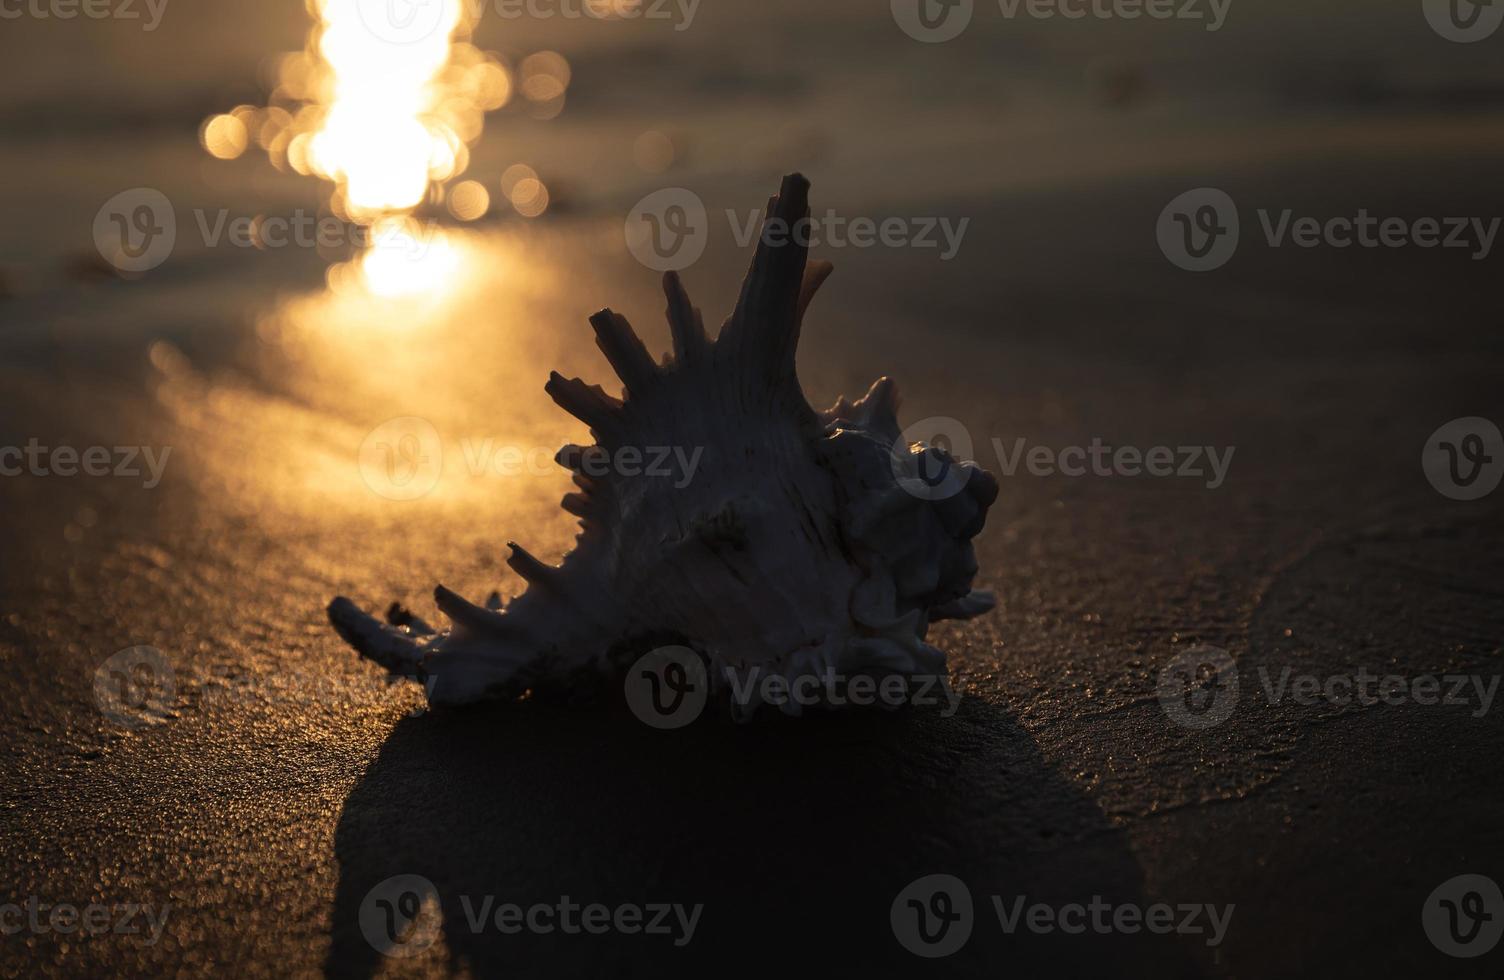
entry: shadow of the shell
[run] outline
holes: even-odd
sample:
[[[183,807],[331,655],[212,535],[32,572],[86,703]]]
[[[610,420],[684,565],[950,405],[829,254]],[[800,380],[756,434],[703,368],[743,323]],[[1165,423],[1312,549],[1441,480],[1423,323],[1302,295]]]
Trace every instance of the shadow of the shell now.
[[[1036,934],[1021,920],[1011,936],[1002,929],[992,896],[1058,906],[1093,899],[1144,906],[1141,873],[1124,837],[1079,790],[1044,762],[1033,739],[1008,712],[972,699],[950,718],[936,710],[825,716],[800,720],[771,717],[740,726],[709,716],[678,732],[654,731],[628,717],[523,704],[438,713],[402,720],[345,804],[335,836],[340,872],[327,974],[367,977],[389,966],[431,975],[466,968],[475,976],[711,976],[827,972],[834,976],[878,975],[1079,976],[1156,971],[1159,976],[1202,976],[1193,954],[1173,936]],[[955,874],[971,891],[975,926],[963,949],[942,959],[920,959],[899,946],[889,913],[900,891],[920,876]],[[671,912],[672,935],[502,932],[495,913],[503,904],[557,906],[565,895],[573,905],[704,905],[689,943]],[[435,887],[443,938],[416,958],[388,962],[360,928],[363,903],[369,932],[372,890],[397,875],[420,875]],[[489,899],[489,919],[474,926]]]

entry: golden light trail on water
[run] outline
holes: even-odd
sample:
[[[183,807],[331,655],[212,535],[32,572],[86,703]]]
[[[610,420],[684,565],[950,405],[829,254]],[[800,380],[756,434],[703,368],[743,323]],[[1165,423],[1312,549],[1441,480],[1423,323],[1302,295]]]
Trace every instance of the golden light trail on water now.
[[[425,199],[431,181],[445,181],[459,170],[461,140],[439,113],[445,95],[439,78],[450,57],[451,37],[462,25],[461,0],[427,0],[439,3],[440,19],[410,39],[393,44],[369,21],[371,4],[356,0],[317,0],[322,29],[317,48],[332,75],[332,91],[327,113],[309,148],[309,160],[316,172],[339,182],[349,214],[358,219],[415,208]],[[398,0],[390,0],[386,12],[396,12]]]
[[[308,146],[308,163],[313,170],[339,184],[337,202],[353,220],[373,225],[373,245],[358,260],[365,287],[377,295],[393,297],[442,289],[458,264],[453,245],[433,229],[426,237],[407,214],[425,200],[431,183],[445,181],[464,169],[464,143],[440,111],[447,95],[440,76],[450,59],[455,32],[467,31],[460,0],[438,0],[436,21],[395,20],[401,9],[395,0],[382,0],[384,7],[356,0],[315,0],[321,25],[316,46],[331,76],[328,110]],[[418,27],[404,37],[402,27]]]
[[[265,109],[244,106],[207,120],[199,136],[207,152],[224,160],[238,156],[251,140],[266,149],[275,165],[330,180],[336,186],[329,205],[335,215],[369,229],[369,244],[350,269],[331,270],[330,284],[350,285],[349,271],[359,271],[359,284],[375,295],[390,297],[439,291],[450,282],[461,265],[460,243],[430,222],[422,225],[412,213],[421,206],[440,202],[443,185],[463,173],[469,164],[469,145],[481,136],[485,113],[506,105],[513,92],[512,73],[494,57],[469,44],[474,6],[459,0],[306,0],[316,22],[304,51],[286,56],[279,65],[272,105]]]

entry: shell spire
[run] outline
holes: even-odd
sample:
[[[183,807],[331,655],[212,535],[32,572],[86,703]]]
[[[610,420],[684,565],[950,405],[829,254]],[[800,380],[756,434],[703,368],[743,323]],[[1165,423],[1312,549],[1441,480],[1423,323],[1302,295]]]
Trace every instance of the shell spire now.
[[[785,176],[779,194],[770,200],[749,273],[745,279],[735,309],[723,327],[718,344],[726,357],[740,364],[744,371],[760,382],[769,377],[777,380],[794,379],[794,364],[800,325],[798,313],[808,256],[807,235],[799,233],[811,214],[808,201],[809,182],[800,174]]]

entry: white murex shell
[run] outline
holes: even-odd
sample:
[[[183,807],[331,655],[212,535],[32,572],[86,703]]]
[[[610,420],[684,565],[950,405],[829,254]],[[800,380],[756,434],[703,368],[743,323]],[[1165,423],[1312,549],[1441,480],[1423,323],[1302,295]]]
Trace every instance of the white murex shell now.
[[[992,475],[937,448],[907,445],[898,426],[896,386],[883,377],[854,405],[843,398],[826,413],[810,409],[795,374],[795,354],[803,314],[832,266],[807,262],[807,248],[792,238],[772,244],[763,236],[735,309],[713,342],[674,272],[664,276],[673,354],[657,365],[625,319],[607,309],[591,318],[599,346],[625,385],[621,401],[582,381],[552,374],[545,389],[561,407],[589,425],[596,445],[563,447],[557,461],[573,470],[579,491],[565,496],[562,507],[582,520],[577,546],[557,567],[547,566],[514,544],[508,563],[529,585],[503,608],[496,595],[482,608],[439,586],[434,598],[453,626],[438,634],[394,604],[384,624],[341,597],[327,608],[333,626],[361,655],[423,683],[434,706],[569,691],[621,680],[633,660],[659,645],[682,644],[703,657],[713,693],[762,689],[742,682],[767,677],[944,676],[945,654],[923,641],[932,620],[972,617],[993,608],[993,595],[970,589],[977,566],[971,543],[999,489]],[[793,174],[770,203],[768,217],[789,228],[808,215],[808,181]],[[671,468],[612,466],[623,448],[654,458],[653,447],[676,447]],[[731,710],[744,718],[758,705],[738,702]],[[928,474],[945,473],[943,488]],[[781,709],[799,713],[791,699]]]

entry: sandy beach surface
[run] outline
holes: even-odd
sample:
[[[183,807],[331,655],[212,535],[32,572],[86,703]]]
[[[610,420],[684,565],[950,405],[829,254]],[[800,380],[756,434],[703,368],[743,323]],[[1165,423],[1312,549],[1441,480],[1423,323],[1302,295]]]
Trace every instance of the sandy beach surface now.
[[[247,213],[316,204],[316,189],[247,159],[216,164],[167,122],[120,137],[133,152],[101,156],[95,128],[72,118],[0,156],[35,167],[36,194],[12,186],[0,318],[0,446],[150,447],[131,475],[0,478],[1,902],[137,904],[164,915],[156,936],[26,931],[0,940],[0,975],[668,976],[717,974],[1051,976],[1491,976],[1503,955],[1449,958],[1428,937],[1421,915],[1434,889],[1461,873],[1504,877],[1504,707],[1492,703],[1504,650],[1504,493],[1466,502],[1438,493],[1420,464],[1430,434],[1458,417],[1504,418],[1501,258],[1448,249],[1271,247],[1256,215],[1503,216],[1504,132],[1492,104],[1440,99],[1439,68],[1380,58],[1350,86],[1302,71],[1320,52],[1291,39],[1286,74],[1318,96],[1285,113],[1266,65],[1276,42],[1254,28],[1220,57],[1243,84],[1188,96],[1168,40],[1140,55],[1170,90],[1132,111],[1093,103],[1088,74],[1055,79],[1060,48],[1005,38],[1023,74],[933,105],[871,64],[922,60],[928,48],[852,41],[834,14],[797,41],[781,74],[730,40],[741,26],[727,15],[687,60],[699,82],[665,109],[614,90],[653,82],[654,39],[580,42],[581,109],[548,124],[508,118],[477,147],[473,168],[496,170],[524,156],[555,181],[557,207],[538,222],[501,217],[446,231],[459,271],[441,296],[390,300],[330,289],[317,251],[207,248],[187,232],[174,260],[138,280],[86,276],[91,214],[117,188],[169,186],[184,229],[195,206]],[[708,251],[683,277],[710,322],[728,312],[748,257],[723,214],[759,207],[787,170],[811,177],[816,211],[968,220],[959,249],[816,247],[838,269],[807,320],[798,366],[809,399],[824,405],[886,373],[899,380],[905,420],[953,418],[1003,487],[976,548],[996,612],[932,634],[948,654],[959,706],[736,724],[711,714],[678,733],[648,729],[621,706],[508,705],[429,713],[417,686],[388,683],[332,634],[323,607],[335,594],[439,619],[428,596],[438,581],[471,598],[521,589],[502,557],[511,539],[553,562],[572,544],[564,470],[502,471],[500,449],[551,449],[586,434],[542,393],[548,370],[608,381],[585,318],[606,304],[630,317],[655,352],[668,344],[657,278],[622,246],[622,216],[647,190],[678,184],[701,194],[713,218]],[[668,935],[508,934],[472,921],[481,905],[553,903],[701,906],[690,942]],[[1219,186],[1240,203],[1244,235],[1233,262],[1200,276],[1166,262],[1154,233],[1166,201],[1198,186]],[[1226,470],[1166,477],[1005,473],[1023,446],[1210,447]],[[896,941],[889,910],[908,883],[932,873],[960,877],[976,905],[971,941],[943,960],[914,958]],[[1031,903],[1229,909],[1223,933],[1006,930],[996,912]],[[395,500],[359,463],[361,446],[396,417],[424,418],[437,434],[442,476],[420,500]],[[1476,679],[1460,705],[1298,703],[1281,678],[1354,674]],[[433,882],[442,928],[412,957],[382,956],[361,926],[372,889],[401,874]],[[1227,651],[1239,680],[1225,721],[1178,724],[1157,692],[1165,668],[1203,645]],[[118,650],[153,647],[161,712],[113,711],[96,675]],[[650,176],[610,164],[668,115],[691,151],[678,171]],[[984,33],[936,76],[946,88],[987,52]],[[247,51],[299,44],[295,8],[276,35],[242,40]],[[27,100],[15,100],[3,125],[18,133]],[[717,42],[742,53],[712,73]],[[164,97],[126,86],[121,102]]]

